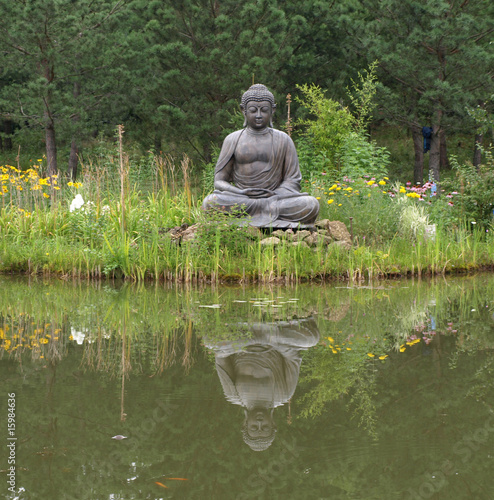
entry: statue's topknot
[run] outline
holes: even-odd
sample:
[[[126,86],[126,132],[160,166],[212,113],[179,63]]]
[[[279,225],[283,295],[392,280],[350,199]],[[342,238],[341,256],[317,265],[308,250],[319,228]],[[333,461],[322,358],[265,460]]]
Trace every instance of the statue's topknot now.
[[[243,109],[249,101],[255,101],[259,102],[264,101],[269,101],[273,109],[276,107],[275,102],[273,94],[269,91],[265,85],[261,84],[254,84],[244,93],[241,99],[241,105]]]

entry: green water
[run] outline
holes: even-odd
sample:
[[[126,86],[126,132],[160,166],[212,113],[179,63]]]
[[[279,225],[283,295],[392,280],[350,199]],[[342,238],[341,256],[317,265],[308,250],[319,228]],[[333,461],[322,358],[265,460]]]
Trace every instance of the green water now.
[[[173,288],[0,278],[0,440],[0,498],[101,500],[146,499],[449,499],[494,499],[494,279],[490,275],[428,282],[398,281],[349,286],[345,284],[262,288]],[[15,487],[9,470],[9,461],[15,460]]]

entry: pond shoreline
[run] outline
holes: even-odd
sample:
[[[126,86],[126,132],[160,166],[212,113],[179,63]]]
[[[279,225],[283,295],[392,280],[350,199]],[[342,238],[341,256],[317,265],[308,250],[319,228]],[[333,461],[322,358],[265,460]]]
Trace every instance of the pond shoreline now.
[[[0,256],[0,276],[31,276],[46,277],[65,280],[77,279],[93,281],[111,281],[120,280],[132,282],[185,284],[200,285],[236,284],[243,285],[261,284],[290,285],[300,283],[317,283],[348,282],[368,280],[391,280],[405,278],[428,278],[436,276],[462,276],[494,272],[494,262],[477,264],[467,263],[462,266],[448,264],[444,265],[432,262],[400,268],[393,265],[391,270],[386,270],[372,262],[366,267],[357,267],[350,255],[347,259],[349,266],[345,269],[343,262],[330,266],[326,263],[324,270],[319,271],[309,268],[300,268],[278,273],[274,270],[233,272],[224,272],[220,269],[207,271],[190,267],[188,272],[178,269],[165,269],[155,274],[149,269],[142,271],[125,273],[120,267],[105,271],[105,263],[101,262],[90,268],[78,265],[68,269],[57,270],[57,261],[43,260],[39,262],[29,259],[23,262],[18,260],[10,268]]]

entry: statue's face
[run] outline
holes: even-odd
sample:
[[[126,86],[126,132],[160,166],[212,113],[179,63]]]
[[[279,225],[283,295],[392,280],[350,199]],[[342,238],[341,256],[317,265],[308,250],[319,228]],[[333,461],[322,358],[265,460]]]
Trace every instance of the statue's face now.
[[[265,128],[270,124],[273,111],[270,101],[249,101],[246,105],[244,112],[246,118],[247,124],[250,128],[257,130],[261,130]]]
[[[246,412],[246,421],[248,434],[253,438],[263,437],[267,437],[272,434],[272,430],[275,425],[273,420],[272,411],[262,408],[258,408]]]

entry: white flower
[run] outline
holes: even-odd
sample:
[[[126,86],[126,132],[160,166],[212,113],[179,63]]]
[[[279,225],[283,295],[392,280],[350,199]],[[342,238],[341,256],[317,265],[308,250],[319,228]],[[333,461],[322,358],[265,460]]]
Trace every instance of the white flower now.
[[[84,201],[81,195],[79,194],[77,194],[73,201],[72,201],[69,209],[71,213],[72,212],[77,209],[79,209],[84,205]]]

